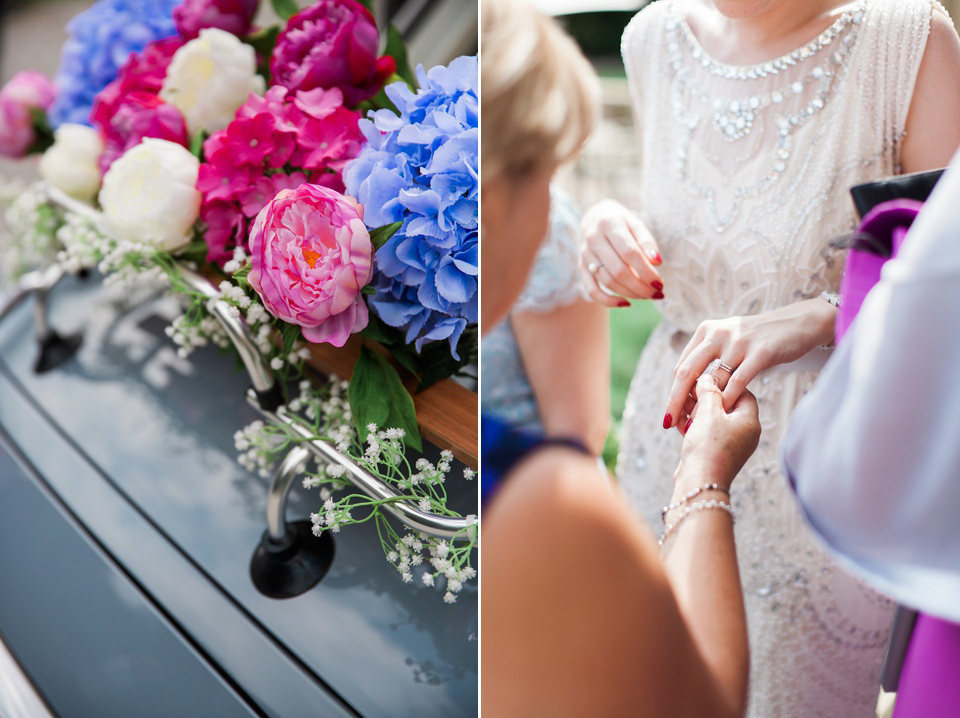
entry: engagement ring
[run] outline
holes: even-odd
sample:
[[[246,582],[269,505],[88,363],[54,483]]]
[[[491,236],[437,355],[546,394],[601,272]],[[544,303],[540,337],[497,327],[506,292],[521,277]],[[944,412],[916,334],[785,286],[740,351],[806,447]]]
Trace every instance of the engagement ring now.
[[[715,359],[710,362],[706,368],[704,373],[712,373],[719,369],[723,370],[732,375],[735,370],[724,363],[719,359]]]
[[[600,268],[602,266],[600,262],[592,261],[587,265],[587,269],[591,274],[595,274]]]

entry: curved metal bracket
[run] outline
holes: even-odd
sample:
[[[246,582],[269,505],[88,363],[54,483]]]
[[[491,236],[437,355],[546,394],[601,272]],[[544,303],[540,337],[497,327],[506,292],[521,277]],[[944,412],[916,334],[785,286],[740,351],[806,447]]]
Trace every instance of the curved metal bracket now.
[[[267,495],[267,529],[264,533],[251,561],[250,570],[253,583],[262,594],[275,598],[289,598],[302,594],[317,584],[329,570],[334,556],[334,541],[327,531],[318,538],[312,535],[312,527],[309,521],[286,523],[286,505],[292,483],[310,454],[305,448],[298,446],[290,450],[276,471]]]

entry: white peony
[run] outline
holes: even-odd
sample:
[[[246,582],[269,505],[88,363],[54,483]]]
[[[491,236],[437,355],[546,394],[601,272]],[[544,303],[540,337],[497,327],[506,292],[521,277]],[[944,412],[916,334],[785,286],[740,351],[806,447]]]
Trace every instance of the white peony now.
[[[186,244],[190,238],[190,229],[198,217],[202,194],[196,189],[199,167],[199,160],[181,145],[164,140],[148,138],[126,152],[111,165],[104,178],[99,197],[104,216],[104,230],[116,239],[155,245],[158,249],[172,251]]]
[[[100,186],[101,176],[98,166],[98,159],[104,148],[103,142],[98,132],[90,127],[78,124],[64,123],[56,130],[54,136],[55,142],[42,156],[39,166],[41,176],[53,187],[77,199],[89,202],[95,197]]]
[[[252,91],[261,95],[265,90],[263,78],[256,74],[256,55],[254,49],[230,33],[214,28],[201,30],[199,37],[187,43],[176,52],[168,68],[159,97],[175,106],[184,114],[189,133],[194,134],[202,129],[210,133],[224,129],[234,117],[236,111],[246,100]]]

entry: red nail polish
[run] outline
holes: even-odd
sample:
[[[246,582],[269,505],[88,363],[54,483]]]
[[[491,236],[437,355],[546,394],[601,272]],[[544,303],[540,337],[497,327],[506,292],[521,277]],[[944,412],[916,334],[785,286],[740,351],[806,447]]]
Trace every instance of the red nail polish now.
[[[654,289],[658,291],[662,291],[664,289],[664,285],[659,281],[654,281],[650,283],[652,284],[651,285]]]
[[[688,419],[685,425],[683,433],[685,434],[689,431],[692,424],[693,420],[691,417],[690,419]]]
[[[661,300],[665,298],[665,294],[661,291],[657,291],[652,297],[652,299],[657,300]]]
[[[630,307],[631,305],[629,301],[622,300],[624,301],[618,301],[617,307],[622,308]]]
[[[667,413],[664,418],[663,423],[663,429],[667,429],[671,428],[673,421],[671,414]]]
[[[648,255],[651,260],[654,264],[658,264],[658,265],[662,263],[662,259],[659,253],[655,250],[648,250]]]

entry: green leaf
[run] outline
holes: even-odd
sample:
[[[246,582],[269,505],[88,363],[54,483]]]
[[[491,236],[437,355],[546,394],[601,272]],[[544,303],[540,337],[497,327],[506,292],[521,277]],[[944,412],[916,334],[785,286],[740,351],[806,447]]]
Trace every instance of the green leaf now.
[[[192,138],[190,146],[190,152],[202,162],[203,162],[203,144],[208,135],[208,134],[205,130],[201,129]]]
[[[377,292],[376,288],[370,285],[368,285],[361,288],[361,294],[367,296],[374,296]]]
[[[300,9],[294,0],[270,0],[274,11],[282,20],[287,20]]]
[[[243,42],[253,47],[257,54],[263,57],[269,57],[272,53],[275,47],[277,38],[281,30],[280,26],[272,26],[260,29],[256,32],[242,38]]]
[[[409,62],[406,45],[403,36],[395,25],[391,23],[388,30],[386,50],[384,54],[393,57],[396,63],[396,74],[412,88],[416,88],[416,79]]]
[[[395,340],[395,336],[390,334],[391,328],[388,327],[375,315],[370,312],[368,325],[359,333],[362,337],[367,338],[385,345],[391,345]]]
[[[51,147],[54,141],[53,130],[50,124],[45,110],[37,106],[28,108],[35,137],[34,141],[26,148],[25,155],[41,154]]]
[[[403,385],[397,372],[382,355],[363,347],[354,369],[347,393],[354,419],[361,441],[365,441],[369,432],[367,426],[372,423],[381,428],[400,428],[406,432],[406,445],[422,451],[422,442],[417,424],[413,400]]]
[[[284,322],[278,319],[277,325],[281,333],[283,348],[283,353],[286,355],[291,352],[295,341],[300,338],[301,332],[301,326]]]
[[[370,231],[370,238],[375,250],[379,250],[403,225],[403,221],[400,221],[379,227]]]

